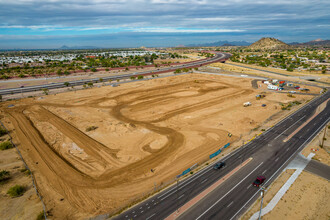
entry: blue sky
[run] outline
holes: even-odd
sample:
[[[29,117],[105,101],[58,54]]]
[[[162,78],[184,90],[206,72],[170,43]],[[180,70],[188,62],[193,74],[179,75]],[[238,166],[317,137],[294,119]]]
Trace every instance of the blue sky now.
[[[329,39],[330,33],[330,1],[296,0],[253,0],[148,0],[14,0],[0,0],[0,48],[4,49],[17,48],[25,48],[29,49],[36,48],[57,48],[63,45],[74,46],[121,47],[160,46],[172,46],[213,42],[221,40],[236,41],[242,40],[253,42],[263,37],[274,37],[287,42],[304,42],[318,38]]]

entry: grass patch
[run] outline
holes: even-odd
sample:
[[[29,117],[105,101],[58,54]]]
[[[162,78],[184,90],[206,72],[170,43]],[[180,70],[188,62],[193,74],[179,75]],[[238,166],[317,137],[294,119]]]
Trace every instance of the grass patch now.
[[[1,170],[3,171],[0,171],[0,182],[3,182],[9,179],[10,177],[10,172],[5,170]]]
[[[22,196],[25,191],[25,187],[20,185],[16,185],[12,187],[7,191],[7,193],[8,195],[12,197],[12,198]]]
[[[2,142],[0,145],[0,150],[6,150],[12,148],[13,148],[13,146],[11,142],[9,141],[4,141],[6,142]]]

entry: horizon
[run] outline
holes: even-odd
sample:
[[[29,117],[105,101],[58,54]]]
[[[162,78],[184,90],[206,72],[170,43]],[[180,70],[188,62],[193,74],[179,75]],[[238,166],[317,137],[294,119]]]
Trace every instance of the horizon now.
[[[65,45],[69,47],[81,47],[90,46],[100,48],[137,48],[142,46],[149,47],[174,47],[179,45],[202,44],[223,41],[244,41],[252,43],[263,37],[273,37],[286,43],[297,42],[306,42],[320,38],[326,40],[330,34],[329,16],[330,2],[326,1],[279,1],[275,2],[265,1],[246,1],[238,0],[233,3],[229,1],[213,2],[209,0],[153,0],[149,2],[141,0],[104,1],[100,0],[80,1],[49,0],[45,1],[35,0],[19,0],[12,2],[0,0],[1,23],[0,28],[0,49],[4,50],[23,49],[57,49]]]

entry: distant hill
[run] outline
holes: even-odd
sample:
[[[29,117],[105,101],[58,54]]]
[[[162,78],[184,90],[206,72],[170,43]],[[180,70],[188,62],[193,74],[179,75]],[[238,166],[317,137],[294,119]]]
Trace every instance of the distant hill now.
[[[318,39],[314,40],[304,43],[299,44],[299,45],[308,46],[321,46],[330,45],[330,40],[327,40]]]
[[[276,49],[287,49],[291,47],[287,44],[277,39],[273,38],[261,38],[261,39],[254,43],[249,46],[248,49],[259,50]]]
[[[247,46],[251,44],[251,43],[244,41],[231,41],[233,42],[225,41],[216,41],[218,42],[208,43],[199,44],[195,44],[185,45],[188,47],[205,47],[222,46]]]
[[[71,47],[64,45],[61,47],[57,49],[63,50],[67,50],[82,49],[99,49],[98,47],[92,46],[73,46]]]

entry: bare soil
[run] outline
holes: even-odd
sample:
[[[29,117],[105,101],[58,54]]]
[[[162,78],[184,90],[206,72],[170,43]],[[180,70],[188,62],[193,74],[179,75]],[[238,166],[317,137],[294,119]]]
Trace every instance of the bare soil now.
[[[36,219],[38,215],[43,209],[39,198],[36,193],[36,192],[32,185],[32,181],[30,176],[25,169],[24,165],[17,153],[16,149],[13,148],[8,150],[0,151],[0,171],[5,170],[10,172],[10,179],[4,182],[0,183],[0,213],[1,219]],[[20,185],[24,186],[26,190],[22,196],[14,198],[11,198],[7,193],[8,189],[15,185]]]
[[[260,91],[252,88],[251,80],[198,74],[191,74],[124,84],[119,87],[103,87],[45,96],[42,98],[32,98],[3,103],[0,112],[5,117],[3,121],[16,137],[15,139],[34,174],[39,189],[44,198],[48,210],[58,219],[72,218],[80,219],[105,213],[111,213],[130,203],[132,198],[136,198],[151,192],[155,186],[160,186],[194,164],[206,161],[209,155],[227,143],[233,143],[265,122],[271,123],[272,115],[277,119],[288,112],[281,110],[279,103],[287,103],[293,100],[305,102],[313,97],[307,95],[290,98],[283,94],[268,92],[262,101],[254,98]],[[243,107],[243,103],[249,101],[253,105],[248,107]],[[89,126],[96,126],[96,130],[86,131]],[[228,133],[233,133],[232,138],[228,137]],[[12,103],[14,107],[7,107]],[[260,106],[267,103],[266,107]]]
[[[307,172],[303,171],[296,180],[272,211],[262,217],[262,219],[268,220],[289,219],[309,219],[328,220],[330,216],[330,185],[329,181],[317,176]],[[242,219],[249,219],[250,216],[256,212],[257,212],[260,207],[260,201],[255,203],[253,207]],[[288,179],[289,177],[284,178],[287,172],[291,172],[288,170],[282,174],[282,177],[279,177],[273,185],[280,185],[285,183],[284,179]],[[270,196],[269,195],[269,200],[275,195],[278,189],[272,186],[265,194],[265,198],[267,201],[267,195],[270,194],[275,194]]]

